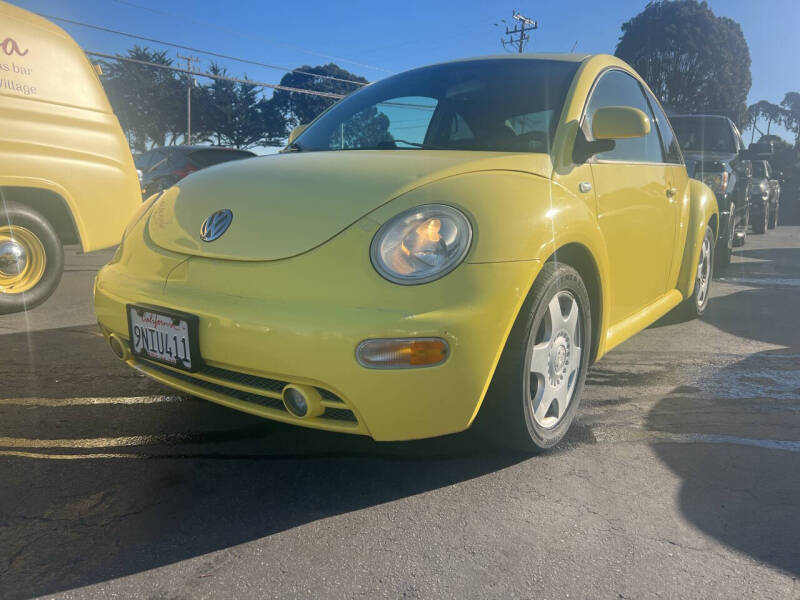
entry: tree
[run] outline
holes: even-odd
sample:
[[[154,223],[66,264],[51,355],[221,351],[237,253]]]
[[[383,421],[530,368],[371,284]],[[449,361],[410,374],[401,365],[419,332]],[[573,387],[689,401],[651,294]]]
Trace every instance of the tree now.
[[[175,143],[176,137],[185,131],[185,85],[171,70],[124,61],[105,61],[103,65],[102,81],[110,101],[132,148],[139,153],[151,147]],[[147,48],[136,46],[128,51],[127,57],[140,61],[169,66],[173,63],[165,51],[151,51]]]
[[[750,59],[749,49],[738,23],[726,17],[716,17],[705,1],[690,0],[650,1],[643,11],[622,25],[622,35],[614,53],[639,72],[663,104],[679,112],[724,114],[738,123],[746,122],[746,98],[751,86]]]
[[[288,73],[282,77],[279,85],[296,88],[327,92],[337,94],[346,95],[356,90],[368,82],[365,78],[353,74],[341,68],[335,64],[331,63],[326,65],[313,67],[305,65],[294,71]],[[279,111],[290,128],[302,124],[308,123],[335,102],[335,98],[330,98],[305,94],[283,90],[276,90],[271,99],[275,109]],[[320,75],[336,78],[332,79],[313,76]]]
[[[784,109],[784,125],[795,134],[795,147],[800,149],[800,93],[796,92],[787,92],[781,104]]]
[[[224,145],[244,149],[260,146],[270,146],[279,145],[286,134],[286,125],[280,113],[271,102],[258,94],[256,86],[248,83],[234,82],[224,79],[214,79],[210,85],[205,86],[198,91],[198,122],[206,133],[205,138],[217,145]],[[208,71],[213,75],[228,77],[227,70],[212,62]]]
[[[780,106],[769,102],[765,100],[761,100],[747,108],[747,114],[743,128],[751,128],[751,143],[756,131],[763,136],[770,136],[770,131],[772,123],[781,124],[785,122],[786,116],[786,111]],[[763,118],[767,120],[766,132],[763,132],[758,126],[759,120]]]

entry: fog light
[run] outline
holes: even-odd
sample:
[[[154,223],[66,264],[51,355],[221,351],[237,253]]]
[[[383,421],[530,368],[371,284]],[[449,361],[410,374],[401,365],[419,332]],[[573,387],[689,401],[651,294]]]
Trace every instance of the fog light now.
[[[388,369],[411,368],[433,366],[443,363],[449,356],[449,346],[445,340],[438,338],[405,338],[403,339],[378,339],[366,340],[360,343],[356,351],[356,358],[361,365],[368,368]]]
[[[127,349],[124,343],[115,335],[111,334],[109,337],[109,341],[110,347],[115,356],[120,359],[124,361],[128,359],[128,354]]]
[[[283,402],[285,407],[289,413],[297,417],[303,418],[320,416],[324,412],[324,408],[321,403],[321,395],[315,387],[301,385],[289,384],[283,389],[282,396]]]

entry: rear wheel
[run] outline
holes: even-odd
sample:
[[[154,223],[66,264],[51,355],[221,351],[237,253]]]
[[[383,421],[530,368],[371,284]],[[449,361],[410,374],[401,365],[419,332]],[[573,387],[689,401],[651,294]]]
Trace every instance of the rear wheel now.
[[[706,228],[704,237],[701,245],[700,254],[695,274],[695,283],[692,295],[681,304],[680,309],[684,317],[688,319],[695,318],[702,315],[706,310],[708,303],[711,283],[713,275],[714,253],[714,235],[710,226]]]
[[[485,408],[489,414],[483,416],[492,438],[503,445],[527,452],[536,453],[551,448],[563,438],[573,421],[578,408],[586,374],[591,344],[591,317],[588,293],[580,275],[571,266],[548,262],[543,267],[509,338],[500,364],[495,374]]]
[[[0,207],[0,314],[6,314],[32,308],[44,302],[55,290],[63,274],[63,247],[52,225],[38,212],[24,205],[13,202],[5,202]]]

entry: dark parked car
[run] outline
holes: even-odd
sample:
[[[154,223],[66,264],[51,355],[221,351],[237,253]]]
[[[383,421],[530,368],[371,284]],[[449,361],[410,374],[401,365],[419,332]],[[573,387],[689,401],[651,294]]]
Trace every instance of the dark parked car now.
[[[136,168],[142,172],[141,185],[144,198],[171,186],[192,172],[221,163],[248,158],[256,156],[253,152],[237,149],[211,146],[191,145],[180,145],[157,148],[138,155],[134,157]]]
[[[749,197],[751,169],[748,153],[736,126],[728,117],[712,115],[676,115],[669,118],[683,152],[689,175],[706,183],[715,193],[720,211],[720,224],[716,255],[718,265],[724,267],[729,265],[732,246],[744,244],[749,220]]]
[[[754,233],[764,233],[768,228],[772,229],[777,226],[781,188],[776,176],[767,160],[753,160],[752,165],[752,182],[750,188],[750,215]]]

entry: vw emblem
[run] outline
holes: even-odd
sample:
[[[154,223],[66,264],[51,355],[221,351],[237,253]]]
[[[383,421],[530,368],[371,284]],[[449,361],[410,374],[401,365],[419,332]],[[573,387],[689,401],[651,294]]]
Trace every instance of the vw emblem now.
[[[232,211],[228,209],[222,209],[211,214],[203,223],[200,230],[200,239],[206,242],[210,242],[215,240],[222,236],[231,224],[233,217]]]

